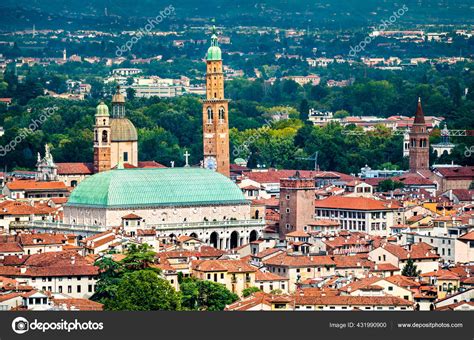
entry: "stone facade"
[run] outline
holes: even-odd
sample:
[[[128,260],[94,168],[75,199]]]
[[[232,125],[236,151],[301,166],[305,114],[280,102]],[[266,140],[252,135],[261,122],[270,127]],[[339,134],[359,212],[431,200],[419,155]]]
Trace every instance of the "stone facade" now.
[[[288,233],[295,231],[303,231],[306,226],[311,223],[314,219],[315,184],[313,178],[300,178],[297,176],[293,178],[280,179],[280,236],[283,237]]]

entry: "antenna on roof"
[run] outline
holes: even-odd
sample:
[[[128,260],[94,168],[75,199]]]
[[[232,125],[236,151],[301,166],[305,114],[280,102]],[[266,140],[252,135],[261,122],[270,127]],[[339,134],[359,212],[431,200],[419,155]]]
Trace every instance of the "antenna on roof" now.
[[[296,159],[307,160],[314,160],[314,171],[319,171],[318,161],[318,157],[319,151],[317,151],[310,157],[305,157],[307,158],[299,157]]]

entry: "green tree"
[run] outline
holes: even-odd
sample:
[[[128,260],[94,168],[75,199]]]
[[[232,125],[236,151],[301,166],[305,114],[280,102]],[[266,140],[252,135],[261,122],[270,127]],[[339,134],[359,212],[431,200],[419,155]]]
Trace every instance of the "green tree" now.
[[[131,100],[135,99],[136,91],[136,90],[131,87],[130,87],[126,89],[126,94],[127,100],[128,100],[132,101]]]
[[[150,267],[154,262],[156,253],[151,250],[151,246],[145,243],[139,245],[133,244],[130,245],[127,251],[127,255],[121,262],[125,269],[129,271],[138,270],[144,270]]]
[[[419,271],[418,272],[417,267],[412,259],[408,259],[407,262],[402,271],[402,275],[405,276],[410,277],[414,277],[418,276],[421,271]]]
[[[105,299],[104,306],[105,310],[147,311],[160,310],[170,310],[172,311],[180,309],[180,299],[178,294],[167,280],[160,278],[157,273],[149,270],[140,270],[125,274],[118,284],[116,289],[114,299]]]
[[[251,295],[252,293],[259,292],[260,290],[259,288],[255,287],[251,287],[247,288],[242,291],[242,295],[243,297],[247,297]]]
[[[310,108],[307,99],[302,99],[302,100],[300,103],[299,110],[300,114],[300,118],[303,122],[308,123],[309,121],[309,112]]]
[[[114,261],[112,258],[105,256],[96,261],[95,265],[99,267],[99,278],[97,282],[95,292],[91,298],[92,300],[97,301],[102,301],[108,299],[114,299],[117,285],[120,281],[121,276],[122,272],[122,268],[120,264]]]
[[[219,311],[224,309],[226,305],[233,303],[238,299],[237,295],[231,292],[222,284],[210,281],[206,281],[193,278],[185,278],[180,285],[181,297],[182,295],[181,301],[182,307],[189,310],[196,310]]]
[[[382,192],[386,192],[394,190],[398,188],[403,188],[404,186],[404,184],[403,183],[398,181],[394,181],[390,179],[385,179],[387,180],[380,181],[378,185],[378,191]]]

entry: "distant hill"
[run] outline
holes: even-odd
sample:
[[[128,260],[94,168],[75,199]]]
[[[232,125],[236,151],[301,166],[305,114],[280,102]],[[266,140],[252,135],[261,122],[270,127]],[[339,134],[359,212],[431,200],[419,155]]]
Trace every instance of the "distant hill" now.
[[[263,25],[300,27],[339,28],[353,28],[376,23],[389,18],[393,11],[404,5],[410,10],[398,20],[403,23],[420,24],[472,24],[474,20],[474,0],[407,0],[402,2],[394,0],[329,0],[325,1],[303,0],[277,0],[255,1],[243,0],[237,1],[209,0],[204,1],[188,0],[172,1],[166,0],[58,0],[3,0],[0,6],[0,29],[28,27],[37,22],[42,28],[75,28],[83,26],[104,27],[127,27],[134,24],[134,21],[158,15],[160,10],[171,4],[175,7],[177,13],[172,23],[185,24],[195,24],[215,17],[218,23],[229,25]]]

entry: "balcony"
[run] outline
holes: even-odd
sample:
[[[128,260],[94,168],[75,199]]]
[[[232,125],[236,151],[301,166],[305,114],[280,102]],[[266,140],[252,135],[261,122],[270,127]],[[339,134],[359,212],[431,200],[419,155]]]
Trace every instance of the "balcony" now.
[[[41,221],[33,221],[28,223],[27,227],[30,228],[48,229],[53,230],[81,231],[88,232],[94,232],[99,233],[111,229],[104,226],[94,225],[69,224],[57,222]]]
[[[222,227],[234,228],[241,227],[248,227],[263,228],[265,225],[265,219],[252,219],[250,220],[236,220],[214,221],[193,222],[171,223],[155,224],[147,225],[147,228],[151,228],[159,231],[163,231],[181,229],[211,228]],[[78,231],[96,233],[104,232],[110,229],[109,227],[96,225],[69,224],[63,223],[38,220],[39,221],[11,222],[10,228],[15,229],[15,228],[20,229],[33,228],[53,230],[74,231]]]
[[[214,221],[192,222],[170,223],[156,224],[148,225],[148,227],[158,230],[158,231],[163,230],[188,229],[197,228],[203,228],[230,227],[240,227],[244,226],[253,227],[265,227],[265,219],[251,219],[249,220],[236,220]]]

